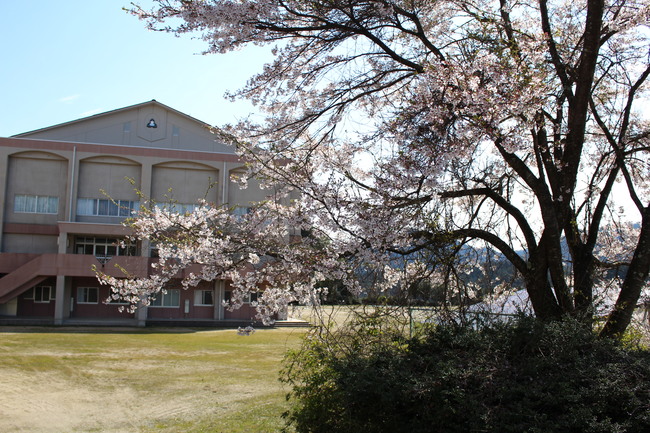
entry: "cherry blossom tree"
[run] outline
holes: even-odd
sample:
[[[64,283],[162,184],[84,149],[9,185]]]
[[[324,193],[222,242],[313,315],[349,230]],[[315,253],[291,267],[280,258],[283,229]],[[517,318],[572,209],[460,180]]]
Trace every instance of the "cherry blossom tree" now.
[[[262,283],[268,290],[267,306],[315,296],[309,289],[318,278],[342,280],[352,291],[361,289],[353,269],[361,266],[381,272],[385,288],[429,278],[449,278],[435,266],[436,260],[479,242],[499,251],[520,273],[536,315],[545,321],[569,314],[592,320],[601,273],[617,265],[625,267],[602,333],[611,337],[625,331],[647,285],[650,262],[650,129],[645,109],[650,69],[650,5],[644,0],[311,0],[157,0],[154,10],[132,9],[152,29],[197,36],[207,41],[206,53],[223,53],[251,45],[269,45],[275,58],[230,97],[250,99],[263,114],[217,131],[220,139],[234,143],[249,166],[249,173],[277,192],[300,191],[300,200],[267,202],[246,221],[231,221],[224,210],[204,208],[197,214],[174,220],[184,234],[168,257],[179,254],[181,244],[191,246],[192,253],[175,262],[178,268],[201,262],[205,267],[201,278],[229,277],[244,291]],[[165,233],[170,215],[145,215],[135,223],[143,237]],[[141,283],[139,296],[160,286],[151,280]],[[298,241],[286,234],[287,228],[310,232]],[[237,235],[226,235],[222,223]],[[126,281],[125,286],[136,287],[138,282]],[[406,266],[394,265],[401,256]]]

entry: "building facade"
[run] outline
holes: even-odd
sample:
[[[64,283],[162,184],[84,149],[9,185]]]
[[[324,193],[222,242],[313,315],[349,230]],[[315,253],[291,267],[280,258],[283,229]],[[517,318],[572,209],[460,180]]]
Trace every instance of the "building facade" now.
[[[139,308],[134,314],[118,312],[120,304],[106,303],[110,288],[99,285],[92,269],[94,265],[111,276],[124,276],[115,264],[128,270],[131,275],[146,276],[150,269],[152,250],[145,242],[120,248],[117,242],[129,234],[129,229],[121,223],[140,204],[140,193],[158,203],[173,201],[180,210],[193,208],[199,198],[240,211],[265,198],[266,193],[253,184],[243,191],[230,178],[243,170],[243,165],[232,148],[216,141],[208,125],[154,100],[0,140],[0,228],[0,323],[20,323],[65,324],[122,322],[141,326],[156,322],[202,322],[208,324],[231,321],[251,322],[256,312],[248,305],[231,312],[223,307],[222,301],[229,296],[228,281],[203,282],[194,289],[183,290],[172,286],[148,307]]]

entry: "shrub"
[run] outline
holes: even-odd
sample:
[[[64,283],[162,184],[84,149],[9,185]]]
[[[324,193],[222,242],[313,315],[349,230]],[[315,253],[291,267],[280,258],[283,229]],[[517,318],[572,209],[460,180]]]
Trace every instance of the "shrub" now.
[[[650,352],[634,347],[625,347],[616,341],[601,339],[578,323],[570,320],[546,324],[525,317],[508,324],[492,324],[476,329],[451,325],[425,328],[416,337],[408,338],[395,326],[375,318],[360,320],[339,331],[328,334],[313,333],[306,338],[302,349],[288,355],[282,379],[292,385],[292,407],[285,417],[298,433],[401,432],[594,432],[650,432]]]

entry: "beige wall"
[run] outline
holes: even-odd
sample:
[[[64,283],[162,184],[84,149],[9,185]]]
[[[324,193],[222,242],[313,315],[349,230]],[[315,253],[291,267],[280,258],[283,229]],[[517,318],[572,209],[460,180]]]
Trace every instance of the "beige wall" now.
[[[250,206],[252,202],[263,200],[272,192],[259,189],[256,181],[250,181],[248,189],[241,190],[238,184],[232,182],[230,176],[242,171],[242,164],[236,161],[234,156],[217,154],[143,149],[130,152],[126,149],[107,145],[103,154],[104,146],[61,142],[53,143],[51,153],[37,147],[50,147],[49,142],[31,142],[27,140],[11,140],[17,144],[27,144],[22,148],[1,145],[5,139],[0,139],[0,156],[7,165],[6,173],[0,173],[0,189],[5,197],[3,210],[0,216],[1,224],[34,224],[54,226],[60,221],[70,221],[68,206],[72,205],[72,221],[87,223],[100,223],[119,224],[123,218],[113,217],[79,216],[76,211],[77,198],[90,198],[140,201],[137,190],[159,202],[166,201],[171,187],[171,198],[180,203],[194,203],[205,196],[208,201],[219,205],[226,203],[230,206]],[[59,196],[59,214],[14,213],[14,198],[16,194]],[[30,144],[38,145],[28,151]],[[73,194],[70,201],[70,189]],[[133,184],[126,179],[133,179]]]
[[[83,159],[79,164],[78,189],[78,198],[106,198],[105,194],[115,199],[128,200],[139,200],[138,196],[135,190],[140,187],[140,178],[141,168],[139,164],[132,160],[123,158],[106,156]],[[132,179],[135,183],[135,185],[131,183],[128,179]]]
[[[78,223],[72,231],[62,230],[68,234],[87,233],[88,223],[119,225],[124,218],[109,216],[79,216],[76,209],[78,198],[107,199],[102,190],[112,199],[141,201],[135,189],[142,189],[145,195],[163,202],[171,186],[173,199],[180,203],[192,203],[205,196],[210,203],[249,206],[253,202],[265,199],[270,191],[259,190],[252,181],[248,190],[242,190],[229,179],[233,170],[241,170],[242,164],[234,154],[134,147],[59,141],[37,140],[26,138],[0,138],[0,202],[3,206],[0,216],[0,252],[54,253],[61,250],[56,245],[56,235],[59,231],[59,223],[69,221]],[[14,198],[16,194],[42,195],[59,197],[58,214],[14,213]],[[187,124],[187,128],[195,134],[201,135],[201,128]],[[191,121],[179,116],[179,123]],[[127,177],[135,181],[134,185],[127,181]],[[168,119],[176,116],[168,113]]]
[[[259,185],[259,181],[253,180],[248,180],[246,189],[241,189],[240,183],[232,180],[233,177],[239,177],[245,173],[240,169],[234,169],[230,171],[228,180],[229,181],[227,202],[230,207],[240,206],[249,207],[254,202],[264,200],[270,191],[260,190]]]
[[[19,253],[31,253],[35,254],[58,253],[57,236],[49,235],[23,234],[6,233],[3,237],[2,252]]]
[[[219,169],[202,164],[184,161],[177,161],[154,165],[152,172],[152,190],[151,197],[157,204],[172,201],[185,204],[197,203],[198,199],[203,198],[212,203],[220,203],[219,194],[220,188]]]
[[[77,181],[77,198],[87,198],[121,200],[140,201],[137,191],[141,184],[141,166],[133,160],[119,157],[107,156],[100,156],[80,160]],[[119,224],[125,217],[96,216],[87,216],[75,215],[75,220],[81,222],[110,223]],[[73,204],[76,214],[76,199]]]
[[[12,155],[8,159],[8,165],[6,177],[6,197],[4,211],[4,223],[55,224],[64,217],[67,192],[67,160],[59,156],[44,152],[25,152]],[[14,209],[15,195],[27,195],[50,196],[59,197],[58,214],[16,213]]]

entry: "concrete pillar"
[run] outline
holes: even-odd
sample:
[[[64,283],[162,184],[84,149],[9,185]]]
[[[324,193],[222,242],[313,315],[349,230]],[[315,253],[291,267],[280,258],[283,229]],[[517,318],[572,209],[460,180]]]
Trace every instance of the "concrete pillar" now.
[[[68,296],[66,296],[66,292],[65,288],[66,284],[66,277],[62,275],[57,275],[56,280],[55,310],[54,317],[54,325],[62,325],[65,318],[69,317],[69,303]],[[67,305],[67,316],[66,313],[66,303]]]
[[[137,326],[140,327],[145,327],[148,314],[148,308],[147,306],[139,305],[137,310],[135,312],[135,317],[137,322]]]
[[[68,251],[68,233],[66,232],[62,232],[60,233],[59,233],[57,242],[58,244],[58,254],[66,254]]]
[[[222,280],[216,280],[214,284],[214,313],[213,318],[216,320],[224,320],[224,308],[222,302],[224,298],[224,292],[225,282]]]
[[[71,222],[75,222],[76,220],[77,193],[78,189],[79,171],[80,170],[76,147],[75,145],[72,154],[72,158],[68,160],[68,190],[66,191],[65,210],[65,220]]]
[[[148,160],[146,160],[142,163],[139,189],[141,194],[141,206],[143,199],[151,199],[153,176],[153,168],[152,163]],[[148,315],[148,307],[140,303],[137,310],[134,312],[138,327],[145,327]],[[140,255],[146,257],[150,257],[150,242],[146,240],[141,242],[140,249],[141,247]]]
[[[146,257],[150,257],[151,255],[151,243],[149,240],[145,239],[145,240],[140,241],[140,256]]]
[[[277,320],[287,320],[288,318],[288,306],[286,306],[280,311],[278,311],[277,316]]]
[[[139,186],[141,194],[142,194],[141,199],[150,199],[152,191],[153,173],[153,169],[152,164],[148,161],[142,163],[141,170],[141,182]],[[140,246],[141,250],[140,255],[146,257],[150,257],[150,242],[147,240],[142,240]],[[143,204],[141,201],[141,205]]]
[[[228,203],[229,198],[228,195],[228,190],[230,181],[229,177],[227,164],[224,160],[221,176],[222,180],[222,186],[221,184],[222,189],[221,200],[221,205]]]
[[[140,191],[146,200],[151,197],[152,189],[152,177],[153,173],[152,166],[151,162],[147,161],[142,163],[141,168],[141,179],[139,187]]]
[[[5,195],[8,179],[8,156],[3,154],[0,158],[0,204],[4,204],[0,208],[0,252],[4,252],[3,245],[3,232],[2,228],[4,223],[4,216],[7,211],[4,207],[6,206],[7,202]]]

